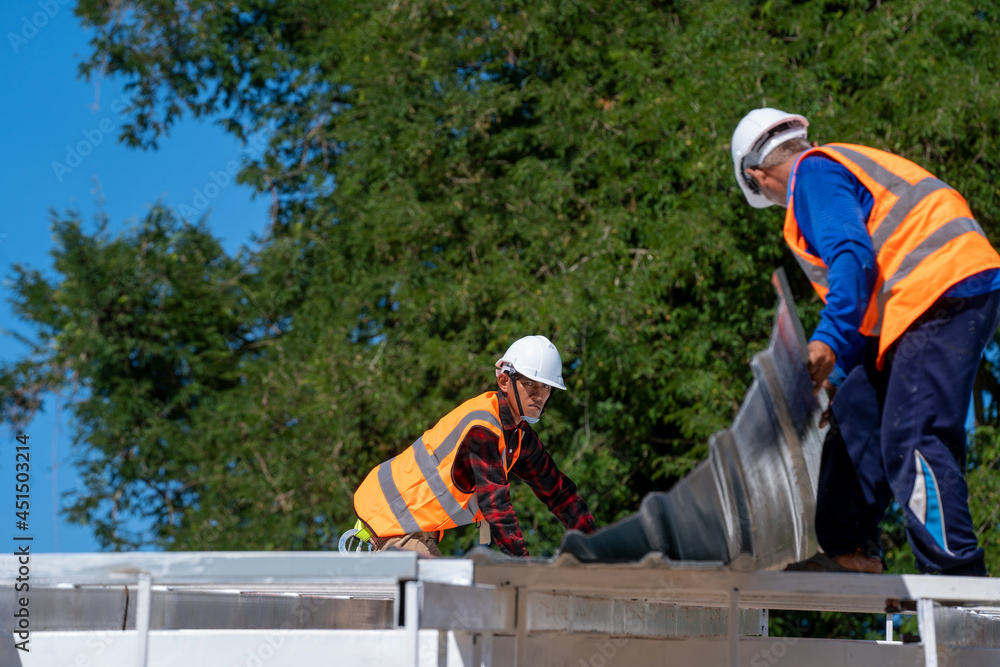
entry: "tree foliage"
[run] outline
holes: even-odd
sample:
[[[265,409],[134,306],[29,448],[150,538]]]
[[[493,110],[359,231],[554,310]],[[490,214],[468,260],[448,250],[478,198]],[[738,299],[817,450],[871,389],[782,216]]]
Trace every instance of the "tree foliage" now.
[[[140,226],[112,238],[101,224],[90,234],[72,213],[55,217],[57,281],[19,266],[14,291],[18,313],[39,327],[34,353],[2,372],[4,418],[27,419],[47,390],[76,385],[77,440],[88,489],[73,498],[72,518],[95,526],[104,546],[118,549],[146,541],[165,548],[324,548],[352,522],[351,492],[370,467],[398,452],[457,402],[493,386],[492,363],[513,339],[534,332],[552,337],[563,353],[568,391],[554,396],[539,433],[604,524],[634,511],[645,492],[667,488],[705,455],[708,436],[729,423],[749,382],[748,360],[767,341],[774,299],[768,276],[777,265],[789,265],[806,323],[815,322],[819,307],[780,241],[780,214],[747,208],[733,178],[728,138],[746,110],[768,104],[807,115],[813,138],[870,144],[916,159],[965,194],[990,238],[998,239],[997,167],[1000,41],[997,6],[962,2],[819,0],[751,2],[446,2],[402,0],[383,5],[324,0],[134,1],[80,0],[76,12],[95,35],[83,75],[100,71],[127,82],[131,102],[121,139],[134,146],[155,147],[183,113],[215,119],[238,138],[267,137],[267,149],[244,162],[239,180],[275,202],[273,224],[258,248],[227,258],[205,227],[156,208]],[[513,495],[533,553],[551,552],[562,531],[522,485]],[[995,438],[982,431],[970,478],[974,499],[996,496]],[[152,520],[153,535],[124,535],[121,518],[132,511]],[[995,541],[995,505],[973,503],[984,535]],[[476,536],[455,531],[445,550],[470,547]]]

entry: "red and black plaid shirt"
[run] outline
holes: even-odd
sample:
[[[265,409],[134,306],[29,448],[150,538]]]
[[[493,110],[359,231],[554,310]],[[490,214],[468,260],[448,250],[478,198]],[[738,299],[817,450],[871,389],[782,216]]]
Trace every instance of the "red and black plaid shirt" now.
[[[453,470],[454,478],[459,489],[466,493],[476,493],[480,510],[490,526],[493,539],[503,553],[525,557],[529,555],[510,499],[509,484],[499,449],[499,438],[484,427],[472,427],[460,445]],[[568,529],[574,529],[589,533],[597,529],[594,520],[584,500],[578,495],[575,483],[559,470],[551,456],[544,448],[535,433],[525,421],[515,422],[502,392],[498,392],[500,418],[508,458],[512,457],[517,449],[518,430],[522,430],[521,451],[510,472],[526,482],[535,494],[563,524]]]

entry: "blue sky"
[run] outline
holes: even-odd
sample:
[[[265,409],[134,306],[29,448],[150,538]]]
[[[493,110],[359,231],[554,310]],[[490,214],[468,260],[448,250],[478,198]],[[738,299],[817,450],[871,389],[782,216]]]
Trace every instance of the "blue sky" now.
[[[9,0],[0,4],[0,81],[4,95],[0,174],[5,204],[0,223],[0,290],[0,328],[30,335],[30,326],[12,316],[7,281],[16,262],[51,273],[50,210],[78,209],[92,230],[99,192],[114,232],[143,217],[158,200],[183,213],[209,213],[208,225],[230,254],[267,232],[269,201],[252,198],[252,191],[226,178],[227,170],[256,148],[243,146],[212,123],[186,119],[176,125],[155,152],[130,149],[116,141],[124,120],[120,112],[126,97],[122,81],[104,78],[87,82],[77,77],[77,67],[89,52],[88,36],[73,13],[73,2],[54,0]],[[52,397],[26,431],[31,449],[29,530],[23,532],[14,528],[14,435],[8,423],[0,431],[0,507],[6,510],[0,520],[0,539],[9,547],[14,534],[32,536],[35,552],[91,552],[100,548],[88,529],[70,524],[60,517],[58,509],[65,505],[64,494],[78,488],[79,481],[71,464],[73,457],[71,412]],[[26,350],[10,336],[0,336],[0,361],[11,362]]]

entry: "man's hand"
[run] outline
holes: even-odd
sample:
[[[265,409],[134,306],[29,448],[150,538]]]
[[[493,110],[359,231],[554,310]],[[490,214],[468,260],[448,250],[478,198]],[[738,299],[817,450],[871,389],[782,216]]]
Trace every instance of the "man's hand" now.
[[[814,387],[814,394],[818,393],[820,388],[833,370],[836,362],[836,356],[831,347],[822,341],[815,340],[809,342],[808,347],[809,358],[808,367],[808,371]]]
[[[823,381],[822,388],[826,390],[828,398],[828,404],[826,409],[821,416],[819,427],[822,428],[829,424],[832,410],[832,406],[833,400],[838,389],[828,379]]]

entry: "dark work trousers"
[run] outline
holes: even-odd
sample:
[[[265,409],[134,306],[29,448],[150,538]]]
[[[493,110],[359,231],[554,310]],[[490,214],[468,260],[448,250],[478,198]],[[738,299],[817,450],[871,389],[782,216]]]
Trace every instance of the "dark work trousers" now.
[[[908,328],[887,353],[882,371],[876,368],[878,339],[869,339],[864,361],[852,370],[839,389],[832,404],[833,423],[824,444],[818,487],[816,529],[820,545],[830,557],[860,550],[874,557],[880,556],[878,524],[894,496],[903,509],[908,539],[921,571],[985,576],[984,551],[979,547],[969,511],[967,486],[964,479],[966,438],[965,426],[975,375],[983,351],[1000,323],[1000,291],[978,296],[960,298],[942,297]]]

